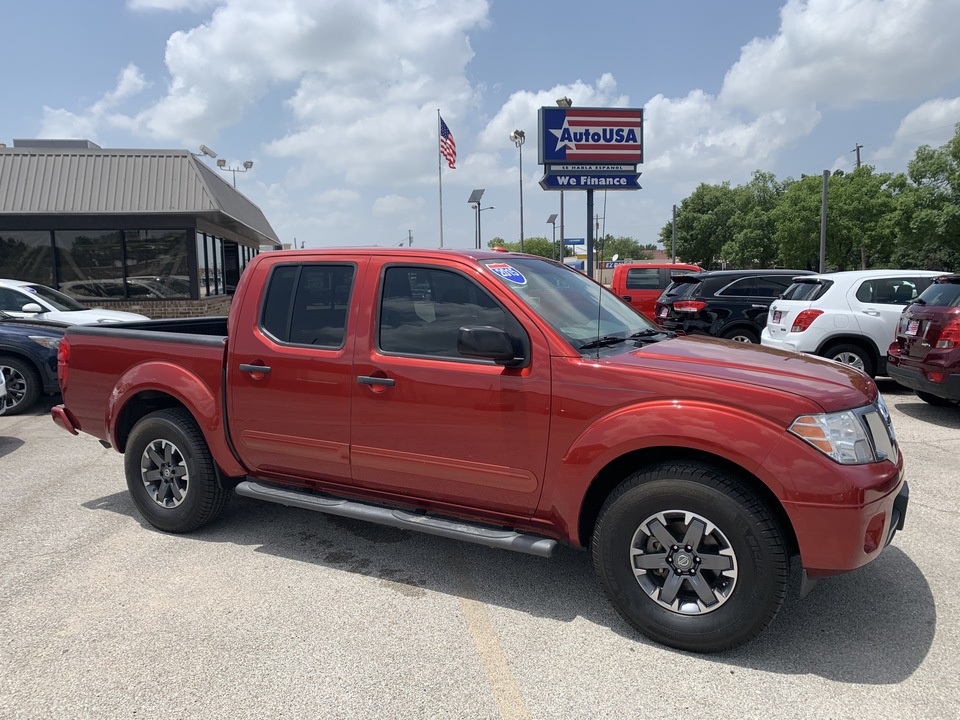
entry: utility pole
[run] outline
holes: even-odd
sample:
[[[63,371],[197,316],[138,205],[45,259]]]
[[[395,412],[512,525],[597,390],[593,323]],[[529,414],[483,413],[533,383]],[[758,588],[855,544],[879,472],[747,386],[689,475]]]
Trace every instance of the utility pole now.
[[[408,230],[408,247],[412,246],[412,230]]]
[[[860,151],[863,146],[856,142],[855,147],[851,152],[856,153],[856,167],[858,170],[861,166],[861,158]],[[860,252],[861,256],[861,269],[866,271],[867,265],[866,248],[864,244],[861,244]]]

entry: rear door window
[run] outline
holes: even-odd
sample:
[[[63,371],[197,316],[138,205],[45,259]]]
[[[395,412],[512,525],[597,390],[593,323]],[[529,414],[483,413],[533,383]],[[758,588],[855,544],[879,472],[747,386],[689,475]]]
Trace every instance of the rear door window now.
[[[751,297],[756,296],[756,278],[751,277],[737,279],[716,292],[716,296],[731,297]]]
[[[657,268],[631,268],[627,270],[626,285],[626,290],[658,290],[661,288],[660,281],[660,270]]]
[[[756,288],[758,297],[771,298],[776,298],[783,294],[792,283],[792,276],[765,276],[756,278]]]
[[[280,342],[298,345],[309,345],[327,348],[340,348],[344,344],[348,306],[356,270],[353,265],[305,264],[303,265],[279,265],[271,273],[261,318],[261,328]]]

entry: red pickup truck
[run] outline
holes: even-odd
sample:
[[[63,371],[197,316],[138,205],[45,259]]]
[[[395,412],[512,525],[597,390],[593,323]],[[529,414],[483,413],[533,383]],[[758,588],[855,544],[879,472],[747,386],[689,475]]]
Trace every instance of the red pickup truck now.
[[[476,251],[355,248],[262,253],[244,270],[228,317],[151,321],[110,326],[72,326],[59,346],[59,375],[64,401],[51,414],[70,433],[85,432],[124,453],[127,487],[146,521],[167,532],[189,532],[214,520],[234,494],[548,557],[559,543],[590,550],[602,587],[622,616],[644,634],[670,646],[700,652],[725,650],[755,637],[775,617],[787,592],[790,560],[799,555],[805,579],[855,570],[877,557],[903,523],[908,497],[900,453],[886,408],[871,378],[848,367],[813,357],[706,338],[673,338],[600,285],[561,264],[533,256]]]

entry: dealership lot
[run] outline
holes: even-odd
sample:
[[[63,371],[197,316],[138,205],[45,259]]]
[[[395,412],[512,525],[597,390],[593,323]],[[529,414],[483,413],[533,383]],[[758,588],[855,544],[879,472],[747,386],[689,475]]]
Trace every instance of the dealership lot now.
[[[587,554],[566,549],[546,560],[235,498],[221,521],[190,536],[165,535],[143,524],[125,493],[121,456],[87,436],[70,437],[48,419],[52,399],[23,416],[0,417],[0,716],[7,718],[145,717],[150,718],[358,718],[625,718],[697,715],[755,718],[959,717],[960,713],[960,597],[953,559],[960,541],[960,408],[933,408],[890,381],[881,381],[906,461],[912,495],[905,529],[877,562],[851,575],[823,581],[803,601],[792,601],[759,640],[734,652],[713,656],[692,656],[651,644],[624,624],[601,595]]]

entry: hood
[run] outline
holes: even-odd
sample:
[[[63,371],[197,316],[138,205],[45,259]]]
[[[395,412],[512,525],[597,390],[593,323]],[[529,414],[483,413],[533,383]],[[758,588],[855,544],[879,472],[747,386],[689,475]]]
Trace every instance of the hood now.
[[[74,324],[96,324],[124,322],[144,321],[150,319],[143,315],[128,312],[99,309],[91,309],[79,311],[50,311],[36,314],[37,319],[50,320]]]
[[[671,373],[763,387],[803,397],[819,405],[827,412],[840,411],[873,403],[878,395],[877,387],[867,375],[847,366],[815,356],[700,336],[685,336],[643,346],[634,351],[607,358],[608,363],[656,369]]]

